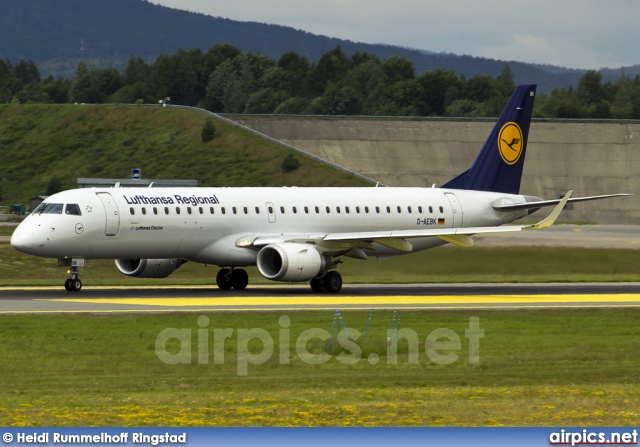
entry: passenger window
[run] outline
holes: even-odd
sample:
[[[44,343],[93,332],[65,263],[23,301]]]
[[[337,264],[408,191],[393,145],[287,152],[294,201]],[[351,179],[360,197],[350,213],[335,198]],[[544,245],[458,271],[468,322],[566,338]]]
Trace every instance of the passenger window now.
[[[316,214],[319,214],[320,210],[319,212],[319,207],[317,206],[315,206],[315,210]]]
[[[350,210],[348,206],[346,208],[345,206],[345,211],[346,213],[350,213]]]
[[[423,211],[421,206],[419,206],[418,209],[418,213],[421,214],[422,214]]]
[[[360,211],[360,207],[358,206],[356,206],[356,213],[358,213],[359,215]]]
[[[146,209],[144,206],[142,209],[142,214],[145,215],[146,215]]]
[[[67,204],[65,208],[65,213],[68,215],[81,215],[80,207],[76,204]]]
[[[327,206],[326,209],[327,214],[330,214],[330,207]]]
[[[269,206],[268,209],[269,214],[273,214],[273,207]]]
[[[222,214],[226,214],[226,210],[225,207],[221,207],[221,210]]]
[[[443,213],[444,211],[442,206],[440,206],[439,209],[440,213]]]
[[[248,209],[247,207],[243,207],[243,210],[245,215],[248,214]]]
[[[296,214],[297,214],[297,208],[296,207],[292,207],[293,213]]]
[[[210,214],[214,214],[214,207],[210,207]]]
[[[392,213],[391,212],[390,208],[388,205],[386,208],[388,214]]]
[[[133,207],[130,208],[130,213],[131,215],[135,215],[135,211]]]
[[[336,210],[338,214],[341,212],[341,211],[340,207],[336,207]]]
[[[191,207],[187,207],[187,210],[188,214],[192,214],[192,210]]]
[[[431,214],[433,213],[433,209],[432,206],[429,206],[428,209],[429,209],[429,213]]]
[[[231,208],[233,209],[232,210],[233,214],[237,214],[237,210],[235,206]]]
[[[409,214],[410,213],[411,214],[412,213],[412,209],[409,205],[407,208]]]
[[[260,214],[260,210],[259,207],[255,207],[255,210],[256,214]]]
[[[365,213],[367,213],[368,215],[369,211],[369,207],[368,206],[364,206],[366,207],[363,209],[365,209]]]
[[[181,212],[180,208],[178,207],[176,207],[176,214],[178,214],[178,216]]]
[[[376,213],[378,213],[379,215],[380,211],[380,210],[378,206],[375,207]]]
[[[201,215],[205,212],[204,211],[202,207],[199,207],[199,212]]]
[[[304,209],[306,215],[307,213],[308,215],[309,211],[308,207],[305,206]]]
[[[401,214],[402,210],[401,212],[401,207],[399,206],[397,206],[397,210],[398,214]]]
[[[164,209],[166,215],[170,214],[169,213],[169,209],[170,208],[166,207]]]
[[[285,214],[285,208],[281,206],[280,208],[281,214]]]

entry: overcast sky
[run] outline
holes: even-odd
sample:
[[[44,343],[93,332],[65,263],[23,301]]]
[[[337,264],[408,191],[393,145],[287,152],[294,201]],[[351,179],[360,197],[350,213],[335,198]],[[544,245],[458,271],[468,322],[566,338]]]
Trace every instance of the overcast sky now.
[[[571,68],[594,69],[606,67],[615,68],[640,64],[640,1],[634,0],[330,0],[150,0],[154,3],[240,21],[252,21],[289,26],[316,34],[368,43],[383,43],[433,51],[517,61],[552,64]]]

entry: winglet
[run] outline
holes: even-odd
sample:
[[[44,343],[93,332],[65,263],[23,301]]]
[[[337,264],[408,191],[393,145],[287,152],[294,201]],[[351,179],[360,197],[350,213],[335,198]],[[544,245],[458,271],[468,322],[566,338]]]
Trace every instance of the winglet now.
[[[523,229],[539,229],[551,227],[555,222],[561,212],[564,208],[573,192],[573,190],[569,190],[565,195],[558,205],[554,209],[551,214],[541,221],[535,224],[523,227]]]

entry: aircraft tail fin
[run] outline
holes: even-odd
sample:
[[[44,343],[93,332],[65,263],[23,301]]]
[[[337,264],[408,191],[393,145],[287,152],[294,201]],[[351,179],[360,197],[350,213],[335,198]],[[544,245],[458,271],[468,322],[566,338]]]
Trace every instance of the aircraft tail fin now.
[[[520,186],[524,163],[529,130],[536,90],[536,84],[525,84],[517,86],[471,168],[445,184],[444,188],[501,192],[513,194],[518,194]]]

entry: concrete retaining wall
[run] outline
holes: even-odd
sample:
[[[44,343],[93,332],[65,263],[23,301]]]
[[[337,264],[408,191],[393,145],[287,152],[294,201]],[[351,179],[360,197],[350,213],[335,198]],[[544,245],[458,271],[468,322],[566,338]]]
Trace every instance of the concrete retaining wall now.
[[[491,122],[451,122],[441,121],[322,119],[255,117],[240,118],[234,117],[235,121],[317,156],[391,186],[439,186],[470,167],[493,125]],[[557,197],[569,189],[575,189],[574,197],[625,192],[636,196],[576,204],[562,214],[561,220],[566,221],[611,224],[640,224],[640,124],[560,123],[532,123],[522,184],[521,193],[548,199]]]

